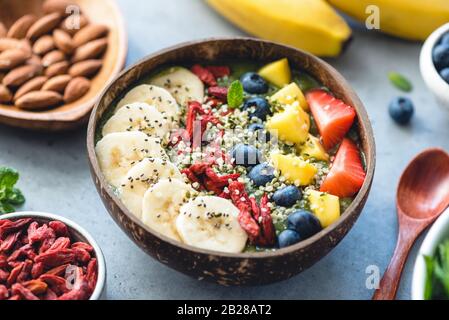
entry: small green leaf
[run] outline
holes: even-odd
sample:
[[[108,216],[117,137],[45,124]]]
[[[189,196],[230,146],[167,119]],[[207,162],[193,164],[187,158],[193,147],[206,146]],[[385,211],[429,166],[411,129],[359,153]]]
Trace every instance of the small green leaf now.
[[[395,87],[402,91],[406,92],[410,92],[413,90],[413,86],[411,82],[406,78],[402,75],[396,72],[390,72],[389,75],[388,75],[391,82]]]
[[[240,81],[237,80],[232,83],[229,88],[228,91],[227,99],[229,107],[233,108],[234,109],[239,107],[243,104],[244,96],[244,91],[243,86]]]
[[[8,203],[0,202],[0,215],[3,214],[5,214],[15,212],[15,208],[10,204]]]
[[[6,197],[6,201],[11,204],[14,205],[23,205],[25,202],[25,198],[20,190],[16,188],[14,188],[9,190],[8,191]]]
[[[0,167],[0,186],[2,186],[6,188],[12,188],[17,182],[19,178],[19,173],[15,170],[11,168],[5,167]]]
[[[426,265],[426,279],[425,283],[424,300],[431,300],[433,295],[433,285],[434,265],[434,261],[432,257],[428,256],[424,256],[425,261]]]

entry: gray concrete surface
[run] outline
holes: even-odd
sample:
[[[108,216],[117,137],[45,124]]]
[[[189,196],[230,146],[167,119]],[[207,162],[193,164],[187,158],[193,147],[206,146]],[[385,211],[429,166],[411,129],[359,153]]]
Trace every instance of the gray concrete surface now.
[[[169,269],[153,260],[138,249],[119,229],[109,217],[94,188],[88,169],[85,144],[85,128],[69,133],[51,134],[39,134],[0,126],[0,164],[17,168],[21,174],[20,186],[27,197],[27,204],[21,209],[52,212],[75,220],[91,232],[104,250],[108,271],[108,298],[113,299],[265,299],[273,298],[292,299],[369,299],[373,293],[365,287],[367,265],[376,265],[382,270],[386,267],[395,245],[397,224],[394,199],[398,177],[410,159],[426,147],[439,146],[449,150],[449,113],[439,108],[430,94],[425,88],[418,69],[419,44],[406,42],[378,34],[357,31],[354,41],[346,54],[337,60],[329,60],[349,80],[365,103],[373,123],[378,147],[377,172],[371,195],[361,218],[351,232],[335,250],[311,269],[288,281],[260,288],[226,288],[211,284],[196,281]],[[120,0],[119,4],[126,19],[129,36],[129,51],[128,64],[156,50],[184,41],[212,36],[243,35],[198,0],[152,0],[148,1]],[[411,95],[416,105],[417,112],[412,124],[405,128],[398,127],[388,118],[387,107],[389,100],[401,93],[388,84],[387,73],[392,70],[399,71],[413,81],[415,89]],[[409,299],[413,263],[416,257],[417,245],[407,264],[399,294],[400,299]]]

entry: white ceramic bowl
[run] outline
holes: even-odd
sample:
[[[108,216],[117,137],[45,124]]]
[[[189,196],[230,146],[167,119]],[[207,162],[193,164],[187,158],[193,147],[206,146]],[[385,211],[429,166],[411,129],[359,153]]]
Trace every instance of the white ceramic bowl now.
[[[433,49],[441,38],[445,33],[449,32],[449,22],[432,33],[426,41],[422,49],[420,57],[420,67],[422,76],[427,86],[432,92],[435,96],[440,105],[448,109],[449,111],[449,84],[444,81],[439,74],[434,64],[432,56]]]
[[[429,256],[433,256],[435,254],[438,247],[444,240],[449,239],[449,210],[446,211],[435,223],[428,233],[421,247],[415,264],[412,283],[412,300],[424,300],[424,295],[426,279],[426,266],[424,258],[425,255]]]
[[[106,268],[104,256],[100,248],[97,243],[89,233],[83,228],[74,222],[66,218],[57,215],[39,212],[19,212],[3,215],[0,218],[2,220],[15,220],[25,218],[33,218],[38,220],[51,221],[60,221],[67,225],[73,237],[78,241],[82,241],[88,243],[94,248],[95,258],[97,258],[98,270],[98,277],[96,286],[94,291],[89,300],[101,300],[105,298],[106,278]]]

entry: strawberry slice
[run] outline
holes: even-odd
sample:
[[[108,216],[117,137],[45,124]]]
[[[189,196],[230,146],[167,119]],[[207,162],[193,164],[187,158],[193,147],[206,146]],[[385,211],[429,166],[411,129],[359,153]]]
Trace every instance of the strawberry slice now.
[[[366,175],[365,171],[363,167],[358,147],[349,139],[345,137],[338,151],[329,173],[321,186],[320,191],[332,194],[341,198],[352,197],[358,192],[359,192],[364,182]]]
[[[324,90],[314,90],[309,92],[306,96],[309,105],[320,133],[324,146],[328,151],[341,142],[352,126],[354,122],[356,115],[354,108],[346,104],[342,101],[334,97]]]

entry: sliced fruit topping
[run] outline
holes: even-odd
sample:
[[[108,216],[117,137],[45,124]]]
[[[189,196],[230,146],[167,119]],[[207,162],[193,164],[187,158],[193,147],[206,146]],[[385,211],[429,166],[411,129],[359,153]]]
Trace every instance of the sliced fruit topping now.
[[[316,167],[300,158],[293,155],[283,155],[279,153],[271,153],[271,160],[275,168],[280,171],[283,176],[291,183],[295,184],[297,186],[305,186],[309,185],[313,182],[316,175],[318,171]]]
[[[298,152],[299,150],[301,156],[305,159],[313,159],[321,161],[329,161],[329,157],[319,139],[310,134],[309,135],[307,141],[302,145],[298,145]]]
[[[306,193],[310,204],[310,208],[314,214],[319,220],[322,227],[326,228],[331,225],[335,222],[340,218],[340,202],[338,197],[336,196],[320,192],[318,191],[310,190]]]
[[[298,103],[294,104],[286,107],[284,111],[278,113],[271,117],[266,124],[267,129],[273,136],[277,136],[281,140],[299,144],[303,143],[307,140],[310,127],[310,118],[308,114],[300,107]]]
[[[342,198],[353,197],[358,192],[359,192],[364,182],[366,176],[361,159],[359,150],[355,144],[349,139],[345,138],[342,143],[338,151],[329,173],[321,186],[320,190]]]
[[[291,70],[289,64],[288,59],[285,58],[278,61],[273,62],[265,66],[258,71],[259,75],[269,82],[280,88],[281,88],[290,83],[292,78],[291,74]]]
[[[174,67],[160,73],[151,79],[151,84],[164,88],[169,91],[180,105],[184,106],[191,101],[196,101],[202,103],[204,99],[204,84],[195,74],[183,67]]]
[[[292,83],[280,90],[270,98],[270,101],[285,105],[290,105],[298,101],[303,110],[307,111],[310,110],[306,99],[302,91],[296,83]]]
[[[341,142],[352,126],[356,116],[356,112],[354,108],[346,104],[342,101],[336,98],[324,90],[314,90],[307,93],[306,97],[311,110],[320,133],[324,146],[328,151]]]

